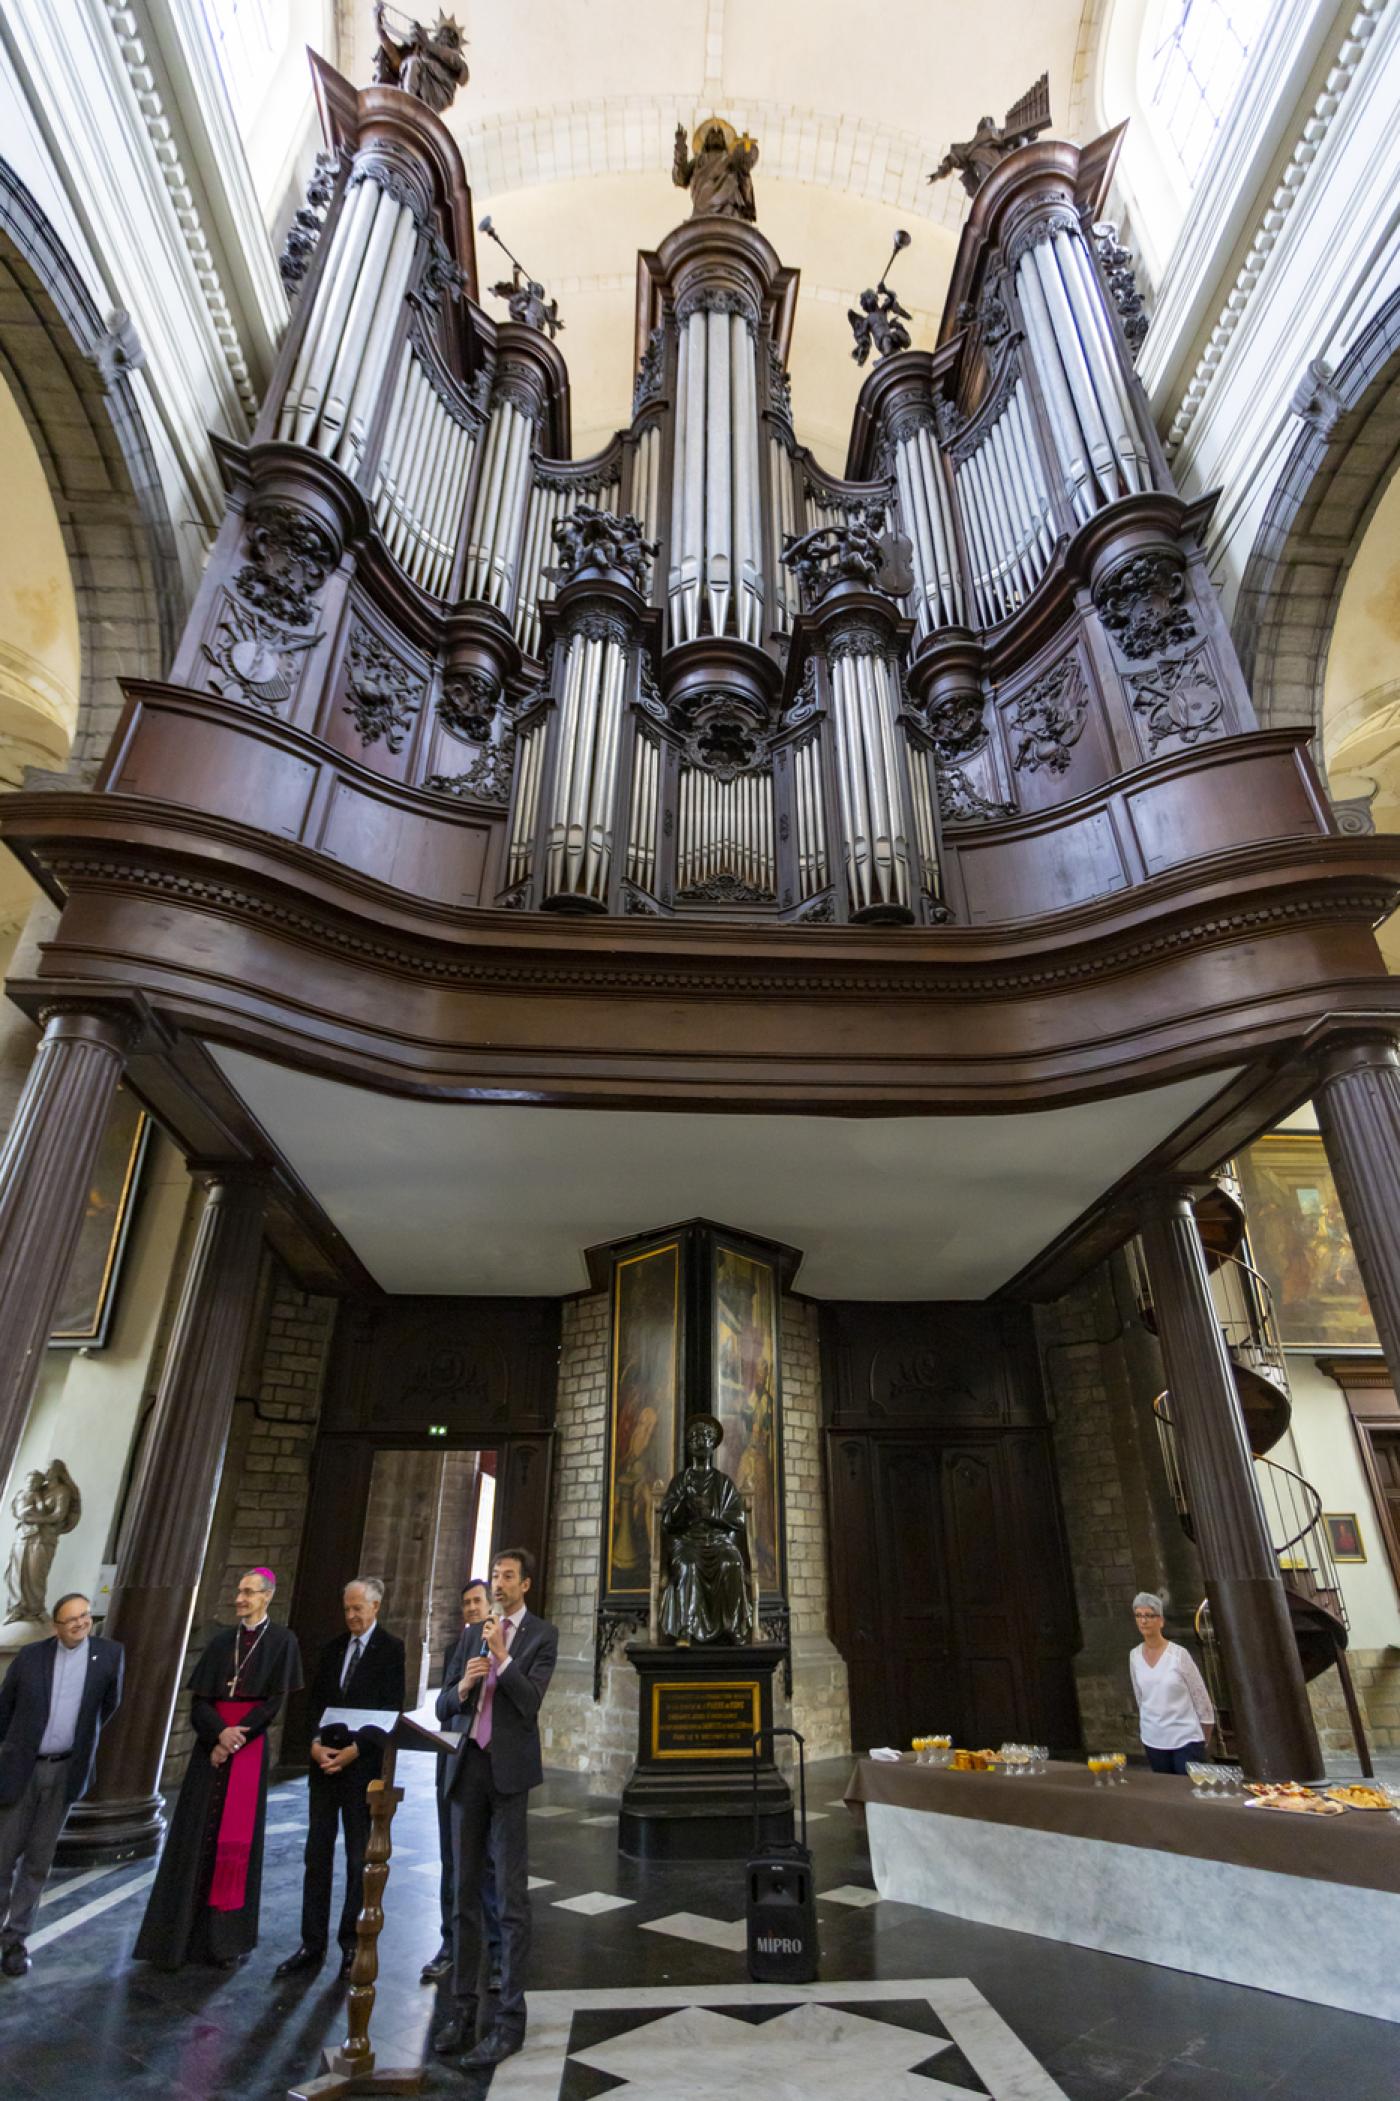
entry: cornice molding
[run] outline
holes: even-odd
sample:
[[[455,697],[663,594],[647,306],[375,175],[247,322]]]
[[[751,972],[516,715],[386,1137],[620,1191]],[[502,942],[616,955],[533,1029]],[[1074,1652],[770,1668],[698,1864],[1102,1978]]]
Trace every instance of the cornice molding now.
[[[1294,139],[1288,158],[1257,224],[1232,287],[1207,338],[1162,442],[1169,462],[1175,459],[1202,409],[1253,294],[1262,277],[1344,101],[1362,65],[1368,47],[1387,9],[1387,0],[1362,0],[1338,47],[1336,58]]]
[[[1395,883],[1328,888],[1317,894],[1269,897],[1231,907],[1191,902],[1177,925],[1106,930],[1094,951],[1020,966],[990,956],[978,970],[954,969],[956,935],[946,958],[930,954],[915,968],[880,967],[861,954],[839,969],[829,950],[808,960],[789,952],[767,968],[705,956],[620,958],[616,948],[563,961],[555,954],[452,952],[422,936],[370,931],[333,907],[293,901],[251,879],[150,859],[61,846],[36,851],[34,859],[66,895],[76,889],[126,889],[267,926],[319,948],[399,973],[444,983],[485,988],[765,998],[786,994],[920,1000],[1043,992],[1118,976],[1192,949],[1303,924],[1360,919],[1371,923],[1394,904]]]
[[[130,89],[143,122],[152,156],[170,200],[173,217],[193,269],[209,319],[250,430],[255,423],[260,401],[247,356],[212,250],[171,117],[165,105],[135,11],[125,0],[102,0]]]

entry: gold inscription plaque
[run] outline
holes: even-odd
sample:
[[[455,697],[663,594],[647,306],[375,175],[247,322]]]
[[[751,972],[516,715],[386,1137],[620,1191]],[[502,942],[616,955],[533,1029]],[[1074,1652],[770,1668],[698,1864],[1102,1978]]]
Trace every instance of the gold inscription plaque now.
[[[651,1755],[654,1759],[737,1758],[751,1756],[753,1736],[761,1724],[760,1685],[756,1681],[652,1682]]]

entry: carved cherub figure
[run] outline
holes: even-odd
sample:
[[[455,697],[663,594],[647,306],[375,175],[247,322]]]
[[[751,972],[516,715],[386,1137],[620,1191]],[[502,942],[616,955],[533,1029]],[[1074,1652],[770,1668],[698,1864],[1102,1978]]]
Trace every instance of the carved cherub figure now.
[[[499,282],[490,287],[492,295],[506,300],[511,320],[546,332],[552,341],[565,324],[559,314],[557,297],[546,304],[543,284],[527,278],[520,265],[515,263],[510,280]]]
[[[464,36],[456,19],[441,13],[433,30],[385,4],[385,0],[376,0],[374,15],[378,44],[374,64],[374,79],[380,84],[395,86],[423,102],[432,111],[441,115],[451,104],[458,89],[466,84],[470,73],[463,54]],[[395,33],[388,28],[386,18],[391,12],[408,34]]]
[[[974,196],[996,167],[1015,150],[1033,139],[1050,124],[1048,73],[1044,75],[1010,108],[1000,126],[991,115],[981,117],[971,140],[953,143],[937,168],[927,178],[932,184],[957,171],[968,196]]]
[[[753,222],[756,218],[751,172],[759,157],[758,143],[746,134],[741,139],[723,119],[711,118],[695,130],[693,155],[689,152],[684,124],[676,126],[673,172],[673,184],[688,190],[692,200],[692,217],[725,216]]]
[[[860,310],[847,310],[855,341],[852,357],[861,367],[866,363],[873,348],[880,357],[910,348],[912,337],[902,323],[912,318],[882,278],[876,288],[863,291],[860,295]]]

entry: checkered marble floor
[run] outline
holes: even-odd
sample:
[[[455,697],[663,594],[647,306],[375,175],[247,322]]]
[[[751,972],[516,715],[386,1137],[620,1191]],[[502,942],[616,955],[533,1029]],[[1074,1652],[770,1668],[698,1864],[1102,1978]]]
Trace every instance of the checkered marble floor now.
[[[439,1939],[437,1847],[431,1761],[406,1758],[399,1769],[407,1795],[396,1820],[372,2035],[381,2064],[425,2065],[424,2095],[461,2101],[587,2101],[614,2092],[627,2101],[828,2101],[926,2101],[977,2094],[1001,2101],[1398,2101],[1394,2027],[937,1915],[877,1897],[861,1832],[841,1806],[845,1761],[809,1771],[820,1944],[820,1984],[763,1988],[746,1981],[743,1863],[641,1864],[618,1856],[615,1801],[597,1795],[585,1776],[552,1776],[539,1793],[530,1828],[534,1931],[527,2049],[493,2075],[465,2076],[428,2054],[430,2030],[449,2010],[446,1994],[417,1982]],[[274,1788],[269,1807],[260,1947],[236,1973],[191,1969],[167,1978],[129,1960],[154,1864],[62,1872],[50,1886],[34,1937],[32,1975],[0,1982],[0,2101],[275,2101],[316,2072],[321,2049],[345,2036],[345,1992],[333,1969],[276,1982],[272,1970],[297,1945],[306,1788],[295,1781]]]

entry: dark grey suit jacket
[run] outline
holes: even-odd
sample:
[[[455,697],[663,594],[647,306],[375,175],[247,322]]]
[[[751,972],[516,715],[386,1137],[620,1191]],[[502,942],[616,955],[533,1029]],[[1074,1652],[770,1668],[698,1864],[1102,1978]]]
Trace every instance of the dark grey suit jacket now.
[[[19,1799],[33,1772],[48,1718],[58,1640],[56,1635],[27,1645],[17,1653],[0,1687],[0,1808]],[[119,1707],[123,1686],[124,1652],[121,1644],[95,1635],[88,1637],[88,1675],[78,1713],[73,1750],[65,1771],[65,1800],[70,1804],[85,1793],[90,1783],[101,1727]]]
[[[492,1709],[492,1732],[489,1750],[494,1785],[500,1793],[519,1793],[542,1783],[543,1771],[538,1722],[540,1706],[558,1660],[558,1633],[553,1624],[527,1610],[511,1643],[509,1668],[498,1677]],[[454,1649],[436,1706],[438,1718],[448,1732],[466,1738],[475,1715],[481,1684],[472,1687],[465,1704],[459,1699],[459,1683],[469,1658],[486,1652],[480,1626],[467,1626]],[[445,1792],[450,1794],[462,1753],[458,1750],[445,1780]]]

